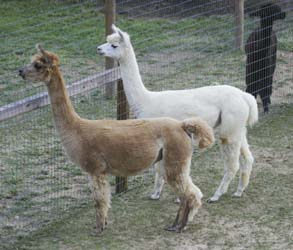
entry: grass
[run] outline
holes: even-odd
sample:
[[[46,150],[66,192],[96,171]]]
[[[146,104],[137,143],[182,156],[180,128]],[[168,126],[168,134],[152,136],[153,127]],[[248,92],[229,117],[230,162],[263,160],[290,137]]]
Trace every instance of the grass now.
[[[262,118],[260,126],[251,131],[251,145],[260,156],[254,172],[254,180],[244,200],[235,200],[226,195],[219,204],[204,207],[195,223],[190,226],[190,231],[185,234],[175,236],[162,230],[164,225],[172,222],[177,207],[172,203],[173,195],[168,190],[160,202],[151,202],[146,198],[151,190],[148,174],[131,179],[132,191],[114,198],[109,228],[100,238],[89,236],[93,231],[93,211],[91,207],[87,180],[78,167],[68,162],[55,133],[50,108],[46,107],[0,123],[0,240],[0,248],[17,249],[138,249],[176,249],[180,245],[187,249],[192,245],[201,249],[232,249],[242,245],[262,249],[277,249],[276,244],[265,239],[266,229],[271,239],[276,234],[285,245],[290,231],[286,223],[290,212],[287,205],[289,200],[290,154],[290,137],[289,117],[292,113],[292,108],[281,108],[274,106],[272,115]],[[1,2],[0,17],[0,36],[3,41],[0,45],[0,106],[46,90],[43,86],[32,85],[16,77],[17,70],[24,65],[35,52],[34,45],[39,41],[48,49],[60,54],[65,79],[68,84],[104,69],[104,59],[96,55],[95,46],[104,42],[104,18],[96,1],[76,1],[14,0]],[[145,18],[128,19],[123,16],[118,16],[118,26],[130,33],[136,53],[144,82],[151,90],[191,88],[214,84],[227,84],[244,88],[245,55],[234,48],[234,30],[232,15],[215,16],[181,19]],[[292,98],[293,90],[290,86],[292,82],[292,17],[289,12],[285,27],[278,35],[280,52],[276,76],[273,103],[288,103]],[[216,147],[206,154],[202,154],[193,161],[194,179],[207,196],[211,195],[222,175],[221,161]],[[110,100],[104,98],[105,89],[103,87],[86,95],[73,98],[75,108],[81,116],[91,119],[116,118],[116,99]],[[246,30],[252,30],[255,25],[246,19]],[[282,195],[277,195],[270,189],[271,185]],[[283,236],[276,230],[284,225]],[[273,196],[275,203],[270,202],[267,195]],[[255,207],[251,205],[257,203],[260,197],[262,203]],[[261,214],[268,208],[269,217]],[[237,233],[234,239],[229,231]],[[278,186],[277,181],[284,184]],[[246,231],[242,233],[242,226]]]
[[[16,76],[19,68],[28,63],[29,59],[35,52],[35,43],[42,43],[47,48],[59,54],[62,60],[62,68],[67,82],[69,83],[103,69],[103,63],[104,59],[96,55],[95,50],[97,45],[104,42],[104,18],[96,1],[59,1],[56,5],[56,1],[32,0],[28,1],[4,1],[0,13],[0,35],[3,41],[0,45],[0,62],[2,66],[0,70],[0,106],[45,90],[43,87],[30,86]],[[235,75],[228,75],[227,79],[231,80],[238,79],[240,75],[244,75],[244,57],[234,47],[234,32],[233,17],[229,15],[213,16],[200,16],[195,19],[191,18],[179,19],[147,18],[128,19],[122,16],[118,18],[118,25],[130,33],[139,60],[148,64],[147,56],[164,53],[163,54],[177,58],[178,54],[189,54],[189,60],[183,60],[183,64],[174,62],[166,73],[171,76],[163,79],[174,79],[174,67],[178,76],[182,79],[181,71],[189,70],[189,75],[194,75],[194,69],[198,72],[198,78],[192,78],[192,81],[200,83],[204,80],[209,84],[213,83],[224,72],[232,72],[236,65],[237,71]],[[279,48],[292,53],[292,28],[290,24],[292,18],[289,14],[282,27],[288,27],[279,33]],[[251,29],[255,27],[255,23],[247,19],[245,25],[247,31],[245,35],[245,40]],[[199,76],[207,76],[205,70],[207,70],[211,79],[203,79]],[[152,59],[156,62],[160,61],[160,57]],[[226,79],[220,79],[224,84]],[[168,67],[171,62],[167,62]],[[156,78],[152,80],[158,82]],[[228,69],[224,68],[229,65]]]
[[[113,197],[108,228],[98,237],[94,235],[94,210],[92,206],[74,210],[71,214],[65,214],[63,219],[44,228],[17,242],[9,248],[22,250],[31,249],[69,249],[153,249],[184,249],[268,249],[291,249],[293,245],[291,237],[292,231],[291,222],[292,214],[292,189],[291,182],[293,173],[291,167],[293,163],[292,153],[293,129],[290,125],[293,121],[293,106],[274,107],[272,115],[263,118],[255,128],[249,131],[249,140],[256,158],[256,163],[252,175],[251,183],[243,198],[237,199],[231,197],[232,192],[236,187],[236,180],[231,186],[228,192],[218,203],[210,204],[205,203],[193,222],[183,234],[175,234],[164,231],[164,226],[170,224],[174,218],[177,207],[172,201],[175,197],[167,186],[161,201],[152,201],[147,198],[151,190],[151,185],[144,185],[122,195]],[[193,181],[200,187],[207,198],[212,194],[222,175],[221,161],[218,157],[217,149],[214,148],[208,152],[195,157],[192,166]],[[210,157],[214,161],[209,161]]]

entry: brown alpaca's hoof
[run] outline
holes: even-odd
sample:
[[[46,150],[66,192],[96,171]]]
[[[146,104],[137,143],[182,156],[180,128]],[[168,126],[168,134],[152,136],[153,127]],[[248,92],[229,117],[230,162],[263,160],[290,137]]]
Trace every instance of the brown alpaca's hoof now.
[[[94,231],[90,232],[90,236],[95,237],[101,236],[102,233],[105,228],[106,227],[99,227],[98,229],[96,224],[95,226],[93,226]]]
[[[183,229],[184,228],[182,228],[178,225],[174,226],[173,224],[172,226],[166,227],[165,230],[168,231],[177,233],[181,233]]]
[[[97,235],[101,234],[105,228],[105,226],[99,226],[101,227],[97,227],[96,230]]]
[[[106,220],[103,224],[102,222],[97,222],[96,225],[96,229],[97,235],[101,234],[104,230],[106,228],[107,222]]]

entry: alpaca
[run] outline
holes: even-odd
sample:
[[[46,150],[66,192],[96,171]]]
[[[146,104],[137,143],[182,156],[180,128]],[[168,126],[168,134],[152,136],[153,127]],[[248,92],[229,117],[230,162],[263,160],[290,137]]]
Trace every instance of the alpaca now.
[[[270,3],[264,5],[258,10],[250,14],[251,17],[260,17],[260,28],[258,28],[251,33],[246,43],[245,50],[247,56],[246,65],[246,86],[247,84],[246,92],[251,93],[256,99],[259,94],[263,104],[263,108],[265,113],[269,111],[269,105],[271,102],[270,97],[272,94],[272,89],[273,77],[276,66],[277,38],[275,33],[273,30],[273,22],[279,19],[284,19],[286,15],[278,5]]]
[[[247,124],[251,126],[258,120],[258,113],[256,101],[253,96],[234,87],[225,85],[219,86],[210,86],[187,90],[164,91],[160,92],[152,92],[146,89],[142,81],[135,55],[130,39],[129,35],[113,25],[113,33],[107,37],[107,42],[96,49],[100,55],[118,60],[120,67],[121,74],[127,99],[131,109],[137,118],[166,117],[170,117],[181,120],[191,117],[199,117],[206,121],[213,128],[219,127],[221,146],[224,155],[225,165],[225,172],[222,180],[217,190],[207,202],[216,202],[227,190],[229,184],[234,177],[239,168],[239,160],[241,154],[243,157],[243,163],[240,167],[241,171],[239,184],[234,196],[241,197],[244,190],[248,185],[254,159],[249,148],[246,136],[246,128]],[[155,187],[151,199],[159,199],[164,183],[163,175],[160,167],[156,167]]]
[[[184,229],[188,221],[192,220],[197,210],[201,205],[202,194],[199,188],[194,185],[189,174],[192,154],[192,134],[198,139],[202,148],[209,146],[214,141],[213,131],[205,122],[198,118],[187,119],[182,122],[169,118],[156,118],[152,119],[119,121],[109,120],[88,120],[80,118],[74,109],[69,98],[63,78],[59,68],[59,60],[58,56],[37,46],[39,53],[33,57],[31,63],[18,71],[21,77],[33,81],[43,81],[47,87],[50,98],[55,126],[64,148],[70,159],[88,173],[90,177],[93,197],[95,202],[96,214],[96,226],[98,234],[103,230],[107,222],[107,216],[110,205],[110,187],[105,176],[109,174],[123,177],[134,175],[151,166],[158,161],[162,162],[165,178],[182,200],[174,224],[166,230],[179,232]]]

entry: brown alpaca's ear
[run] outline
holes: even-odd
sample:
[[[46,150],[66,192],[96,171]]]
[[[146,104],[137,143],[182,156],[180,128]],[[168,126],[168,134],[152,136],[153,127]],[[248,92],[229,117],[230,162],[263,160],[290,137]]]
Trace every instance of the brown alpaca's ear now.
[[[39,53],[44,54],[45,52],[45,51],[41,46],[40,44],[36,44],[36,48]]]
[[[42,54],[43,57],[46,63],[51,65],[52,63],[53,65],[53,62],[46,51],[42,48],[40,44],[36,44],[36,48],[39,53]]]

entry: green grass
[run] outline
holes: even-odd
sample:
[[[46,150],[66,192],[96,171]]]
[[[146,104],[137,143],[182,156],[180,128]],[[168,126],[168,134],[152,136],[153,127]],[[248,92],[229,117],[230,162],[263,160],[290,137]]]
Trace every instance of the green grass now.
[[[64,214],[64,218],[22,239],[8,249],[31,250],[54,249],[108,249],[178,249],[179,245],[183,249],[229,249],[281,249],[291,249],[293,245],[291,237],[292,232],[291,221],[293,214],[291,206],[292,196],[292,187],[291,182],[293,173],[291,167],[293,163],[292,150],[293,120],[293,105],[285,107],[274,107],[271,115],[264,117],[258,125],[249,131],[249,140],[256,159],[249,188],[241,199],[231,197],[232,191],[236,189],[236,181],[232,183],[228,193],[222,197],[218,203],[210,204],[205,203],[193,222],[183,234],[176,234],[165,231],[164,226],[171,223],[175,216],[177,205],[172,202],[174,196],[167,186],[160,201],[152,201],[147,198],[152,189],[151,185],[144,185],[121,195],[113,197],[108,226],[106,230],[98,237],[94,235],[94,209],[91,205],[81,209],[76,209],[69,214]],[[204,154],[195,156],[192,165],[192,174],[194,182],[201,188],[206,198],[212,195],[222,175],[222,165],[216,147]]]
[[[15,98],[20,99],[40,91],[38,88],[28,88],[25,82],[20,79],[15,77],[18,69],[29,62],[31,56],[36,52],[34,47],[36,43],[40,43],[46,48],[53,50],[62,58],[62,64],[66,66],[68,74],[65,74],[67,80],[71,81],[79,79],[87,75],[80,70],[80,64],[84,68],[88,68],[93,70],[99,59],[94,52],[98,40],[103,40],[104,36],[103,32],[104,20],[103,15],[99,13],[98,9],[94,1],[83,2],[75,1],[59,1],[61,2],[40,0],[42,1],[30,0],[32,1],[7,1],[1,3],[0,18],[0,27],[2,39],[0,46],[1,55],[0,62],[4,67],[1,67],[0,72],[3,77],[0,78],[1,98],[0,105],[15,101]]]
[[[88,75],[102,70],[104,59],[96,55],[96,46],[104,42],[104,17],[100,12],[96,1],[46,1],[29,0],[31,1],[4,1],[0,13],[0,35],[3,41],[0,45],[0,62],[2,66],[0,70],[0,105],[6,104],[44,90],[44,87],[38,88],[29,85],[16,76],[18,69],[29,62],[29,58],[35,53],[35,43],[42,43],[45,48],[55,52],[61,57],[62,67],[66,81],[70,83]],[[154,63],[160,61],[160,54],[170,55],[176,58],[172,66],[172,61],[167,62],[167,66],[171,66],[164,76],[165,80],[174,79],[173,74],[177,73],[178,78],[182,78],[183,71],[190,70],[189,75],[194,74],[196,69],[197,75],[191,79],[201,85],[204,80],[206,85],[211,84],[221,76],[226,75],[226,79],[220,78],[222,84],[230,81],[232,85],[234,80],[244,75],[244,65],[243,56],[234,47],[234,21],[231,15],[214,16],[201,16],[195,19],[190,18],[180,19],[147,18],[128,19],[122,16],[117,18],[119,26],[129,32],[139,60],[145,63]],[[282,27],[289,27],[279,34],[279,49],[292,52],[292,34],[291,15],[289,15]],[[255,26],[250,19],[246,19],[245,29],[246,27],[245,39]],[[189,54],[187,61],[183,57],[178,64],[177,55],[183,53]],[[159,82],[155,75],[154,78],[145,82]],[[207,76],[206,69],[211,79],[203,79],[199,76]],[[223,74],[229,72],[233,73],[236,67],[236,75]],[[147,60],[150,54],[158,58]],[[172,82],[169,86],[175,86]]]

